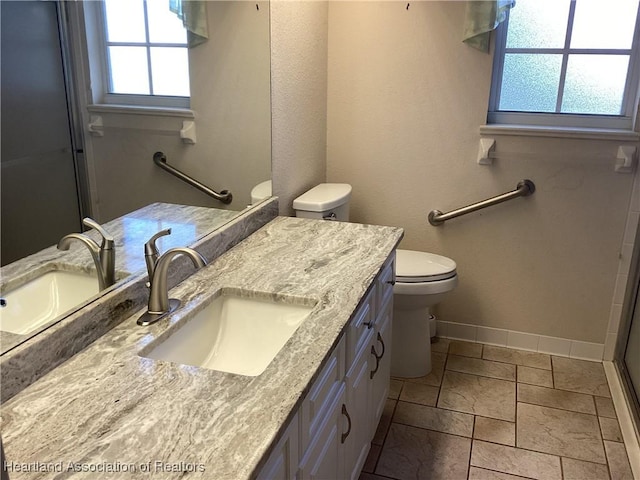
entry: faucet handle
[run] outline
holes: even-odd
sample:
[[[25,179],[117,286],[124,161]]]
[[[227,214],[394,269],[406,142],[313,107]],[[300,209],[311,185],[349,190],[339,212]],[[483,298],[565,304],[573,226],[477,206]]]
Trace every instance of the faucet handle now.
[[[156,241],[161,237],[171,234],[171,228],[160,231],[154,235],[145,243],[144,248],[145,260],[149,279],[146,286],[150,287],[156,263],[158,259],[159,255],[159,251],[156,245]]]
[[[88,227],[96,230],[100,234],[102,238],[101,249],[106,250],[113,249],[114,245],[114,240],[113,236],[108,233],[99,223],[89,217],[85,217],[83,220],[83,224]]]
[[[155,255],[160,254],[156,245],[156,242],[160,237],[170,235],[171,233],[171,227],[160,231],[154,235],[145,243],[144,248],[145,252],[145,256],[150,255]]]

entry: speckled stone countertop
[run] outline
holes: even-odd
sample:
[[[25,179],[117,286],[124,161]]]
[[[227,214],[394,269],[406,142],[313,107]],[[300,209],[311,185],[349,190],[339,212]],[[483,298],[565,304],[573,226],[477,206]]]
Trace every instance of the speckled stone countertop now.
[[[163,237],[156,242],[161,252],[173,247],[190,245],[200,238],[230,221],[237,216],[239,212],[211,208],[163,203],[154,203],[104,224],[105,230],[114,237],[116,253],[116,278],[121,281],[133,274],[139,274],[146,270],[143,245],[156,233],[167,228],[173,229],[171,235]],[[0,268],[0,292],[13,289],[40,275],[53,270],[75,271],[97,275],[95,265],[88,249],[79,242],[73,242],[68,251],[59,251],[55,245]],[[0,332],[0,351],[4,352],[13,347],[57,321],[57,318],[26,335],[20,335],[8,332]],[[100,235],[93,229],[84,234],[100,243]],[[103,291],[79,305],[74,310],[81,308],[91,302],[104,293]]]
[[[70,478],[96,478],[96,472],[75,472],[69,469],[119,469],[114,473],[100,473],[99,478],[183,478],[183,470],[193,471],[187,478],[234,479],[250,478],[290,417],[295,412],[330,351],[336,345],[348,321],[383,264],[403,236],[400,228],[278,217],[170,291],[172,297],[183,299],[182,308],[149,328],[136,325],[137,312],[82,351],[5,403],[2,408],[2,435],[7,463],[31,472],[10,471],[11,479]],[[249,377],[147,359],[138,355],[148,344],[185,321],[215,297],[222,288],[271,293],[317,301],[317,305],[261,375]],[[150,462],[151,474],[143,471]]]

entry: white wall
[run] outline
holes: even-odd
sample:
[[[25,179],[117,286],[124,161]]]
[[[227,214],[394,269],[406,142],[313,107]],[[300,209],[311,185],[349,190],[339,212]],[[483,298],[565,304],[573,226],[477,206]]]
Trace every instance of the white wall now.
[[[480,137],[478,127],[485,123],[493,58],[461,43],[465,2],[409,2],[368,2],[330,2],[328,45],[327,180],[353,184],[352,221],[405,227],[404,248],[435,252],[451,257],[458,263],[459,287],[440,305],[437,312],[440,320],[507,329],[602,344],[605,340],[633,176],[615,173],[613,166],[618,142],[514,137],[497,137],[497,153],[502,157],[491,166],[480,166],[475,161]],[[531,178],[538,187],[534,196],[513,201],[433,227],[426,220],[431,209],[446,211],[513,189],[523,178]]]
[[[324,181],[326,173],[327,39],[328,1],[303,1],[271,0],[271,60],[272,82],[272,156],[273,190],[280,200],[280,214],[293,215],[292,205],[293,199],[315,185]]]
[[[184,119],[177,117],[133,115],[101,113],[106,128],[103,137],[89,137],[93,171],[93,195],[100,222],[108,220],[155,201],[182,203],[240,210],[250,203],[250,189],[271,176],[269,7],[268,2],[218,1],[207,3],[210,40],[190,51],[191,107],[196,116],[197,144],[183,145],[178,133]],[[155,166],[151,158],[156,151],[163,151],[172,165],[217,191],[228,189],[233,193],[234,201],[229,207],[201,193]]]

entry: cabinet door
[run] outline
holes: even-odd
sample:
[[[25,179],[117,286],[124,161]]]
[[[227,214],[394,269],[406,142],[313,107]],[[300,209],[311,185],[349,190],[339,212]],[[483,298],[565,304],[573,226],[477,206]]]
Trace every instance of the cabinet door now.
[[[374,427],[378,424],[384,409],[389,390],[390,381],[392,325],[392,313],[393,299],[389,298],[388,302],[384,305],[376,322],[376,330],[373,342],[375,352],[372,357],[373,361],[373,366],[370,374],[373,385],[372,402],[373,400],[373,411],[371,415],[371,419]]]
[[[296,478],[299,456],[298,450],[299,446],[298,440],[299,426],[298,416],[297,413],[290,423],[285,433],[282,438],[278,443],[258,475],[256,480],[293,480]]]
[[[371,344],[374,332],[371,330],[364,343],[363,347],[358,353],[345,378],[347,399],[345,407],[349,423],[344,445],[346,474],[343,478],[357,480],[369,452],[371,437],[373,433],[371,429],[372,403],[372,382],[370,378],[371,362],[374,358],[371,352]]]
[[[303,456],[299,470],[299,478],[304,480],[308,479],[313,480],[342,479],[344,470],[344,460],[343,447],[341,439],[344,431],[346,431],[345,422],[343,418],[342,407],[345,400],[345,388],[343,383],[330,410],[323,420],[317,434],[311,440],[309,446]]]

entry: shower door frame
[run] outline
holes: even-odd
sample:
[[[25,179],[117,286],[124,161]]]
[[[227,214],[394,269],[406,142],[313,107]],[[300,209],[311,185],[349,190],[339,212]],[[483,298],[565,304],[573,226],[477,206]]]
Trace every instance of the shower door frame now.
[[[639,222],[636,232],[628,279],[625,291],[623,306],[621,316],[621,321],[613,361],[620,378],[623,392],[634,424],[634,431],[640,443],[640,391],[636,391],[628,371],[625,360],[625,356],[634,314],[636,309],[640,309],[640,224]]]

